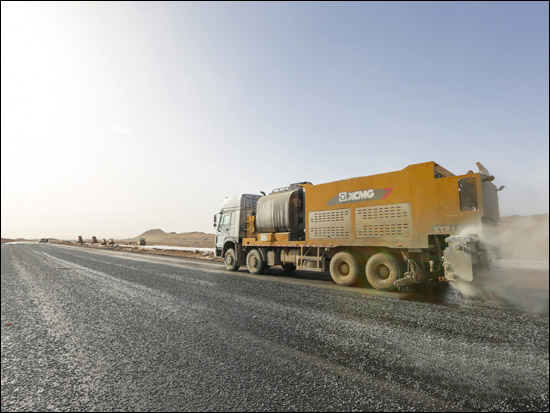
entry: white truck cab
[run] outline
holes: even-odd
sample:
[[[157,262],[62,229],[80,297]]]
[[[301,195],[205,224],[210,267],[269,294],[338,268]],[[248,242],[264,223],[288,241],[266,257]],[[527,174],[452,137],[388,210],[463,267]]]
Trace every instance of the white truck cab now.
[[[214,215],[214,220],[213,225],[216,230],[215,253],[216,257],[223,257],[225,252],[229,249],[236,251],[241,250],[237,248],[245,234],[245,224],[246,216],[256,211],[257,202],[261,195],[249,194],[240,195],[226,198],[219,213]],[[236,261],[241,261],[241,257],[235,257]]]

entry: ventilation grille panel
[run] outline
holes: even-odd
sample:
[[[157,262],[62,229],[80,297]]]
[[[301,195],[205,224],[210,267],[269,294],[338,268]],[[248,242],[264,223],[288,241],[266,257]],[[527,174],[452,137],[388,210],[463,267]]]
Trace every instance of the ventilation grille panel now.
[[[309,239],[335,238],[347,238],[351,237],[351,209],[343,209],[309,212]]]
[[[356,224],[356,238],[410,238],[412,235],[412,225],[410,207],[409,203],[397,204],[356,208],[355,212]]]
[[[356,208],[356,216],[368,220],[388,219],[405,218],[409,217],[410,211],[410,204],[395,204],[391,205],[371,207]]]

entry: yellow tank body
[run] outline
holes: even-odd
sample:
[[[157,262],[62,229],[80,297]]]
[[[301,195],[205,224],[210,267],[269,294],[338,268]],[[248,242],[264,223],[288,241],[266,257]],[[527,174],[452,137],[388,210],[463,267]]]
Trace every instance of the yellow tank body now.
[[[472,173],[456,176],[434,162],[427,162],[411,165],[399,171],[348,179],[316,185],[302,184],[305,194],[305,237],[303,241],[282,241],[281,237],[268,237],[258,234],[254,237],[243,239],[243,245],[276,246],[287,245],[298,246],[303,245],[328,247],[351,246],[374,246],[413,249],[429,247],[428,235],[448,235],[459,234],[464,228],[473,228],[480,229],[483,212],[482,182],[480,173]],[[461,204],[459,185],[460,180],[468,182],[469,198]]]

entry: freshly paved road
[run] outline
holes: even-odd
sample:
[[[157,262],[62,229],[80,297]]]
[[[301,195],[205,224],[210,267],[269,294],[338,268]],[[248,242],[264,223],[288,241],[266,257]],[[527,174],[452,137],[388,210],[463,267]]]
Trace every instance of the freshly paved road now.
[[[206,410],[548,410],[549,378],[549,330],[547,314],[529,314],[501,304],[459,299],[451,295],[435,302],[401,294],[335,286],[325,278],[303,274],[290,277],[276,271],[260,276],[225,272],[218,263],[36,244],[32,245],[1,245],[1,298],[2,316],[1,395],[2,411]]]

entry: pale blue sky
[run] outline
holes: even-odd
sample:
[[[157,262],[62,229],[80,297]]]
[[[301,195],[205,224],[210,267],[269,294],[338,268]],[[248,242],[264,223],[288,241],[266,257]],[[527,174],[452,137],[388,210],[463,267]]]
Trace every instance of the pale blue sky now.
[[[400,169],[409,164],[433,160],[455,173],[464,173],[480,160],[506,189],[501,192],[501,215],[548,213],[549,59],[548,3],[207,3],[75,3],[23,4],[2,2],[2,236],[49,237],[126,237],[153,228],[181,232],[194,230],[212,232],[211,219],[225,197],[237,193],[266,191],[298,181],[324,182]]]

